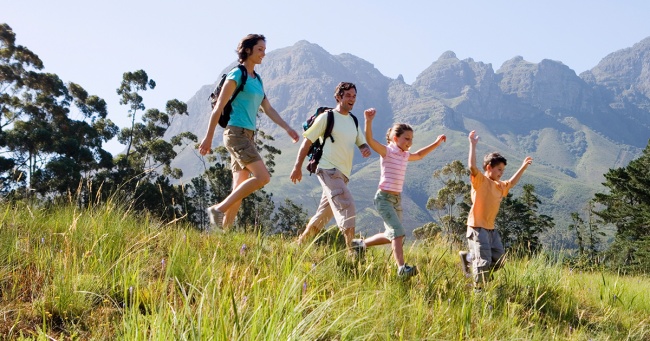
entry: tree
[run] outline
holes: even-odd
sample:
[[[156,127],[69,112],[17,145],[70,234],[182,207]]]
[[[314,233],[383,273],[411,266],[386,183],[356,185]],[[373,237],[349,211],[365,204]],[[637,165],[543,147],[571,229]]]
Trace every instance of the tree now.
[[[130,127],[124,128],[118,133],[118,141],[128,146],[126,154],[117,155],[115,163],[119,166],[110,171],[97,174],[95,183],[103,188],[103,198],[117,194],[131,205],[139,209],[145,209],[165,221],[175,220],[187,216],[189,206],[185,200],[185,187],[171,183],[170,178],[180,179],[182,171],[171,167],[171,162],[176,157],[178,148],[187,148],[191,142],[197,143],[196,135],[187,132],[174,136],[166,140],[165,135],[174,118],[183,115],[187,115],[187,104],[175,99],[166,102],[165,112],[155,108],[148,109],[143,114],[140,122],[136,122],[136,112],[146,109],[138,92],[155,86],[155,82],[149,79],[145,71],[139,70],[135,72],[127,72],[123,74],[123,80],[116,92],[122,96],[120,103],[129,106],[129,115],[132,119]]]
[[[172,137],[168,143],[164,138],[165,134],[171,123],[172,117],[180,115],[187,115],[187,105],[177,100],[169,100],[166,105],[166,113],[156,109],[147,109],[142,118],[142,123],[134,123],[131,129],[126,128],[121,131],[118,138],[121,143],[128,143],[133,150],[130,160],[127,149],[127,155],[118,157],[119,163],[132,169],[136,174],[141,173],[150,179],[155,178],[158,173],[180,179],[182,175],[180,169],[172,169],[170,165],[177,154],[174,147],[188,146],[190,142],[197,142],[197,138],[194,134],[187,132]]]
[[[274,222],[271,217],[275,209],[275,205],[272,199],[272,194],[268,193],[262,189],[260,189],[243,199],[237,218],[237,227],[244,232],[265,232],[273,229]]]
[[[650,140],[641,156],[631,162],[625,167],[610,169],[605,175],[605,181],[603,185],[607,188],[609,193],[595,193],[594,203],[603,206],[602,210],[593,212],[606,223],[615,225],[616,231],[615,239],[607,253],[607,257],[611,266],[625,270],[650,272],[650,261],[646,247],[650,238],[650,172]]]
[[[15,44],[15,35],[8,25],[2,24],[0,28],[0,117],[0,146],[10,157],[0,157],[0,169],[3,192],[16,191],[26,187],[50,198],[74,190],[79,186],[81,179],[90,177],[92,173],[112,166],[112,156],[102,148],[102,144],[112,138],[117,133],[117,127],[107,118],[106,102],[97,96],[90,96],[80,85],[73,83],[66,84],[55,74],[38,72],[43,68],[43,64],[36,54],[24,47]],[[78,110],[82,119],[73,121],[69,116],[72,107]]]
[[[588,251],[590,259],[596,262],[598,261],[598,255],[601,242],[601,238],[605,237],[605,233],[602,232],[600,227],[602,222],[595,213],[595,208],[594,203],[591,199],[587,205],[587,233]]]
[[[594,203],[590,200],[584,210],[587,216],[586,220],[581,218],[579,212],[572,212],[571,214],[572,224],[569,225],[569,230],[575,231],[579,257],[584,259],[592,263],[597,264],[598,260],[599,246],[601,242],[601,238],[606,235],[601,230],[599,225],[603,222],[594,214]]]
[[[269,231],[272,234],[281,234],[293,236],[297,235],[299,230],[303,228],[307,224],[308,220],[307,212],[304,210],[302,205],[298,205],[288,198],[285,198],[284,203],[278,207],[277,213],[274,215],[273,220],[275,223],[275,227]]]
[[[213,194],[209,183],[205,177],[199,177],[191,178],[190,184],[185,186],[185,205],[184,209],[187,214],[187,220],[194,225],[200,230],[207,230],[209,223],[209,218],[205,210],[208,207],[217,199],[212,199]]]
[[[128,163],[128,158],[129,160],[133,140],[133,136],[136,129],[136,113],[139,111],[144,111],[145,107],[143,103],[143,99],[137,91],[145,91],[148,89],[154,89],[156,85],[155,81],[153,79],[149,79],[148,76],[144,70],[138,70],[134,72],[125,72],[120,86],[117,90],[117,94],[121,96],[120,104],[129,106],[127,117],[131,118],[131,127],[122,129],[119,137],[121,143],[127,143],[127,149],[124,161]]]
[[[585,222],[580,216],[578,212],[572,212],[571,215],[572,224],[568,225],[569,230],[575,231],[576,235],[576,241],[578,248],[578,256],[585,256],[585,246],[584,237],[586,233]]]
[[[436,211],[438,216],[438,221],[450,245],[454,243],[461,244],[464,240],[467,215],[471,206],[468,202],[471,186],[463,181],[462,179],[469,176],[469,171],[460,161],[456,160],[433,172],[433,177],[442,182],[443,186],[438,192],[436,197],[429,197],[427,204],[427,209]]]
[[[434,222],[429,222],[413,230],[413,234],[416,239],[425,241],[429,240],[433,241],[442,231],[441,226]]]
[[[514,198],[511,192],[502,201],[499,212],[495,221],[495,226],[499,231],[505,248],[513,251],[517,253],[529,254],[533,254],[541,250],[542,244],[539,238],[540,234],[553,226],[553,219],[549,216],[538,213],[538,206],[541,202],[538,197],[534,194],[534,186],[531,184],[524,184],[522,198]]]

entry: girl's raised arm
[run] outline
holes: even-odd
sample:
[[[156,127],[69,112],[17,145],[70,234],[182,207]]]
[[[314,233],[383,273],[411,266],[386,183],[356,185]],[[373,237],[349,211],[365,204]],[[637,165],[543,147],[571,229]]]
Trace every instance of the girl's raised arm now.
[[[374,139],[372,132],[372,121],[376,114],[376,110],[373,108],[369,108],[364,111],[365,123],[364,129],[365,131],[365,136],[367,144],[377,153],[382,157],[385,157],[386,153],[386,146],[380,143]]]

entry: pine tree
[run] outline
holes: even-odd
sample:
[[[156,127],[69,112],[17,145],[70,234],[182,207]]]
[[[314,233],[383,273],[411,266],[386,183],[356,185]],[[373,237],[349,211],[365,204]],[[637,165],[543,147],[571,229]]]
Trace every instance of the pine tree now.
[[[614,242],[609,248],[606,259],[611,266],[625,270],[646,272],[650,271],[650,260],[647,248],[650,237],[650,171],[650,141],[639,158],[632,161],[625,167],[610,169],[605,175],[605,181],[603,185],[608,188],[608,193],[595,193],[594,203],[601,205],[604,209],[593,212],[602,219],[604,223],[613,224],[616,229],[616,236]]]
[[[467,202],[471,187],[462,179],[469,176],[469,170],[463,165],[461,161],[456,160],[433,172],[433,177],[439,180],[443,185],[435,197],[430,197],[426,205],[427,209],[436,211],[438,218],[438,223],[442,228],[443,233],[450,244],[461,244],[464,240],[466,225],[467,215],[470,206]],[[432,228],[431,232],[437,231]]]

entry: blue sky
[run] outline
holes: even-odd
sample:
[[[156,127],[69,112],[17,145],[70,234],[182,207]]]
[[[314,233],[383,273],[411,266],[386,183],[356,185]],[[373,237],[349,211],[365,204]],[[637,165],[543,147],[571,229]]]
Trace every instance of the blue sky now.
[[[175,98],[186,102],[201,86],[216,82],[221,70],[236,59],[234,51],[240,38],[249,33],[263,33],[267,38],[267,52],[292,45],[301,39],[318,44],[332,54],[351,53],[370,62],[387,77],[395,78],[401,73],[409,84],[445,51],[454,51],[459,59],[469,58],[491,64],[495,71],[506,61],[518,55],[535,64],[543,59],[560,60],[578,74],[593,67],[610,52],[629,47],[650,35],[650,24],[647,17],[650,12],[650,1],[565,1],[554,0],[538,1],[451,1],[420,0],[416,1],[270,1],[180,1],[154,0],[69,1],[0,0],[0,22],[10,24],[17,36],[17,43],[35,52],[44,61],[45,71],[58,74],[65,82],[75,82],[108,101],[109,117],[121,127],[127,125],[126,106],[120,106],[116,92],[124,72],[144,69],[157,83],[156,89],[143,93],[146,107],[163,109],[167,100]],[[112,152],[120,151],[122,147],[113,141],[108,148]]]

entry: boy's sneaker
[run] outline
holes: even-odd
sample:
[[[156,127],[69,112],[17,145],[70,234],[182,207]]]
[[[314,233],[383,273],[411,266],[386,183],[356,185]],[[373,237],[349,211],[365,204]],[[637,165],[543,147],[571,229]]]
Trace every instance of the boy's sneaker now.
[[[363,258],[365,255],[366,250],[366,246],[362,239],[353,239],[352,242],[352,249],[355,253],[358,258]]]
[[[398,277],[404,279],[405,279],[409,278],[418,274],[418,271],[416,266],[415,265],[411,266],[406,264],[404,266],[398,269]]]
[[[224,213],[211,206],[206,209],[206,211],[210,220],[210,224],[212,225],[218,230],[222,229],[223,223]]]
[[[468,251],[459,251],[460,263],[461,269],[464,275],[464,276],[469,278],[471,276],[470,269],[470,265],[468,261],[467,262],[467,257]]]

